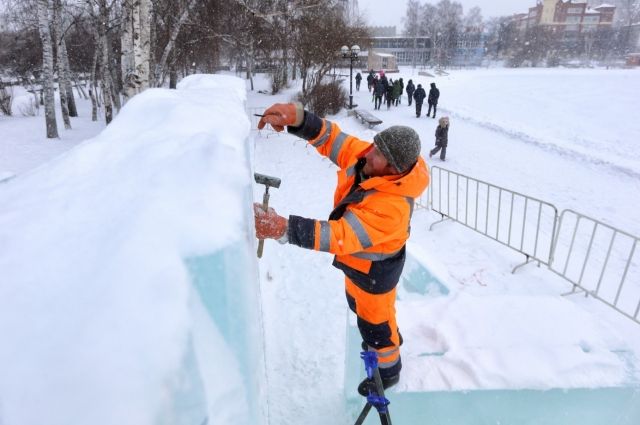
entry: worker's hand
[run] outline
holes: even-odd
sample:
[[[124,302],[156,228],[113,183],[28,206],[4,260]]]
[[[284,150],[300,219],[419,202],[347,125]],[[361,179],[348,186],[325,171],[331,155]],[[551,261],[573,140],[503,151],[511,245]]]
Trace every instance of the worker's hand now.
[[[256,235],[258,239],[282,239],[288,228],[288,220],[285,218],[278,215],[272,207],[265,211],[260,203],[254,203],[254,214]]]
[[[303,105],[298,102],[294,103],[280,104],[275,104],[265,110],[258,124],[258,129],[263,129],[266,124],[270,124],[276,131],[280,132],[284,130],[284,126],[299,126],[302,124],[304,117],[304,112]]]

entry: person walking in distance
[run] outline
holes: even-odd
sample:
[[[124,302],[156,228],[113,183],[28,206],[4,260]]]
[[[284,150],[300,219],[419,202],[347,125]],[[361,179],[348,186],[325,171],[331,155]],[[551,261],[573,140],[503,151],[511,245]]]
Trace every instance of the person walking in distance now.
[[[374,73],[372,69],[371,69],[367,77],[368,89],[370,93],[375,86],[374,83]]]
[[[376,110],[380,110],[380,109],[382,102],[383,97],[385,93],[385,88],[384,84],[381,79],[376,79],[375,81],[374,94],[374,109]]]
[[[360,86],[362,78],[362,77],[359,71],[355,76],[356,86],[356,90],[359,91]]]
[[[431,82],[430,86],[431,86],[428,97],[428,103],[429,109],[428,107],[427,117],[429,117],[431,112],[431,108],[433,107],[433,117],[435,120],[436,114],[436,110],[440,93],[439,89],[436,88],[436,84]]]
[[[402,340],[396,320],[395,304],[396,288],[403,269],[406,255],[406,242],[409,236],[411,216],[415,199],[421,195],[429,184],[429,172],[425,162],[420,155],[420,138],[412,128],[404,126],[392,126],[375,135],[372,143],[344,133],[337,124],[304,110],[301,103],[273,104],[266,110],[258,124],[259,130],[269,123],[277,132],[286,129],[289,133],[305,139],[322,155],[329,158],[338,168],[337,185],[333,200],[333,210],[327,219],[314,219],[291,215],[287,218],[278,215],[273,208],[263,209],[261,203],[254,204],[256,235],[259,239],[273,239],[305,248],[334,254],[333,266],[344,272],[345,289],[348,306],[356,315],[364,349],[377,354],[382,382],[385,389],[399,382],[401,367],[400,347]],[[376,384],[366,377],[358,386],[358,392],[365,397]]]
[[[399,100],[402,94],[403,88],[401,87],[403,87],[399,79],[398,79],[394,81],[393,86],[393,91],[392,89],[393,95],[393,104],[396,106],[400,105],[399,104]]]
[[[386,87],[385,97],[387,108],[388,111],[394,101],[394,83],[392,79],[389,79],[389,81]]]
[[[446,152],[448,143],[449,117],[441,117],[439,120],[439,124],[435,132],[435,148],[430,151],[429,158],[433,157],[438,151],[441,151],[440,155],[440,159],[445,162]]]
[[[421,111],[424,99],[425,99],[426,95],[426,93],[421,84],[418,84],[417,88],[414,93],[413,97],[415,101],[416,115],[419,118],[421,115]]]
[[[413,98],[413,95],[416,88],[411,79],[407,82],[406,91],[408,98],[408,105],[411,106]]]

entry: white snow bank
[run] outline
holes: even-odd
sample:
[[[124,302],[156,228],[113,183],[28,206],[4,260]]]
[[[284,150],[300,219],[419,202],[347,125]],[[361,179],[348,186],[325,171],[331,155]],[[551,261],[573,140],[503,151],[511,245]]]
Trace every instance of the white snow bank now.
[[[629,366],[634,355],[631,349],[615,332],[592,315],[560,296],[496,295],[485,297],[459,293],[449,297],[435,298],[429,302],[412,300],[398,302],[399,321],[406,342],[403,346],[403,373],[397,391],[425,391],[512,389],[593,388],[627,386],[638,382],[639,372]]]
[[[244,411],[245,403],[234,393],[241,384],[236,364],[212,323],[207,324],[209,331],[197,330],[198,299],[194,299],[183,259],[187,256],[213,252],[248,238],[245,195],[250,183],[246,146],[250,124],[244,112],[245,90],[241,79],[194,75],[184,80],[177,90],[151,89],[131,99],[112,123],[101,134],[33,172],[19,176],[0,185],[0,330],[3,339],[0,354],[0,423],[13,424],[153,424],[170,410],[171,393],[179,383],[187,344],[195,343],[196,356],[205,354],[212,363],[203,377],[205,387],[211,389],[209,408],[225,402],[218,416],[210,410],[210,422]]]

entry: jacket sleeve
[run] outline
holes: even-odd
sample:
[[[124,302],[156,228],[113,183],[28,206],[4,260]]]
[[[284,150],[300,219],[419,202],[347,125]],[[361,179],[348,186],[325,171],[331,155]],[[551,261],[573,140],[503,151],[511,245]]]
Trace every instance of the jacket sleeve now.
[[[371,145],[370,143],[362,140],[343,132],[338,125],[326,119],[322,119],[309,111],[305,111],[302,125],[298,127],[287,127],[288,132],[306,140],[322,155],[328,158],[341,169],[353,164],[358,154]]]
[[[391,240],[405,238],[408,227],[409,214],[408,207],[387,199],[364,207],[360,205],[349,207],[341,219],[335,220],[317,220],[291,215],[289,219],[288,236],[289,242],[304,248],[327,252],[339,255],[343,255],[356,253]]]

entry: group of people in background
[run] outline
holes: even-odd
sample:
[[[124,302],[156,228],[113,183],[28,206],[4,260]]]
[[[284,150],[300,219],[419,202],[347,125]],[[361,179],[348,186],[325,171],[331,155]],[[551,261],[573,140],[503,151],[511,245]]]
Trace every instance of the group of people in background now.
[[[379,110],[384,100],[389,110],[392,104],[396,106],[401,105],[402,94],[405,89],[404,80],[401,78],[394,80],[386,76],[382,69],[377,75],[372,69],[367,76],[367,83],[369,92],[372,92],[372,100],[374,103],[374,109]],[[406,91],[408,100],[409,107],[415,99],[416,117],[420,118],[425,97],[427,99],[429,108],[427,113],[427,117],[431,116],[431,111],[433,108],[433,113],[432,118],[436,117],[437,108],[440,92],[435,83],[430,84],[431,87],[428,96],[420,83],[416,87],[410,78],[406,86]],[[356,89],[359,90],[360,84],[362,78],[360,73],[356,74]]]
[[[378,75],[371,69],[366,79],[369,92],[371,92],[375,110],[380,110],[383,100],[386,104],[388,110],[393,105],[397,106],[401,104],[402,93],[405,89],[404,83],[402,77],[395,80],[389,78],[389,80],[382,69]],[[416,118],[420,118],[422,112],[422,108],[425,98],[427,99],[428,109],[426,116],[436,118],[437,107],[440,95],[440,91],[434,82],[430,83],[430,89],[428,95],[421,84],[414,85],[413,81],[410,79],[406,86],[406,92],[408,99],[408,105],[411,106],[414,99],[415,101]],[[449,117],[442,117],[439,121],[435,134],[436,140],[436,146],[430,151],[429,158],[433,157],[436,153],[440,152],[440,160],[445,160],[448,141]],[[359,71],[356,76],[356,89],[359,90],[362,77]]]
[[[411,95],[407,89],[407,93],[410,99],[412,98],[415,100],[416,116],[418,119],[421,115],[423,102],[426,97],[428,102],[428,107],[427,117],[431,116],[431,111],[433,107],[433,114],[432,116],[435,120],[437,106],[440,94],[440,92],[435,83],[432,82],[430,85],[431,87],[427,98],[427,94],[421,84],[418,84],[417,88],[413,91],[413,84],[412,80],[409,80],[408,89],[410,84],[412,88],[412,91]]]
[[[392,105],[397,106],[401,104],[401,99],[404,88],[404,83],[402,77],[395,80],[386,77],[383,70],[379,74],[374,74],[372,69],[367,77],[368,90],[372,93],[372,100],[374,103],[374,109],[379,110],[383,102],[387,104],[387,109],[390,109]]]

